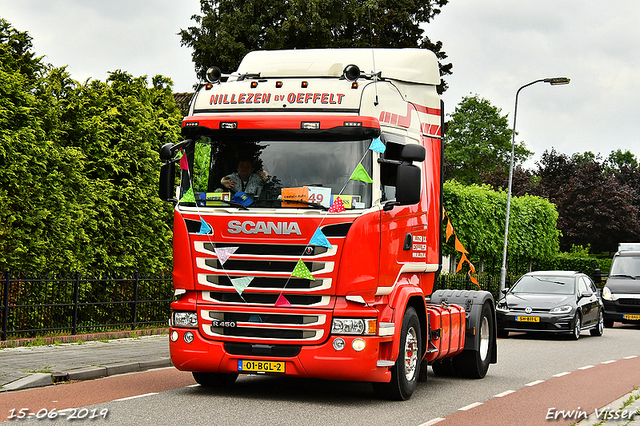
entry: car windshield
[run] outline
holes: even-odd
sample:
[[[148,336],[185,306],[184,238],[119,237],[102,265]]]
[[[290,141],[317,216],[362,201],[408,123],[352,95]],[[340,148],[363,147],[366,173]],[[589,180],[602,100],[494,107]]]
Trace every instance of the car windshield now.
[[[516,294],[522,293],[545,294],[564,294],[569,295],[575,293],[574,277],[544,276],[531,276],[525,275],[513,286],[510,292]]]
[[[640,277],[640,258],[623,256],[615,257],[610,270],[609,276]]]
[[[192,185],[196,204],[203,207],[229,205],[226,201],[239,201],[234,195],[238,192],[245,193],[251,200],[243,204],[250,207],[291,208],[329,208],[338,194],[346,210],[369,208],[372,202],[372,184],[363,182],[372,176],[373,155],[369,149],[372,140],[324,141],[303,140],[289,141],[270,140],[266,141],[217,141],[202,135],[186,150],[191,173],[183,173],[181,182],[183,193]],[[356,172],[365,180],[351,178]]]

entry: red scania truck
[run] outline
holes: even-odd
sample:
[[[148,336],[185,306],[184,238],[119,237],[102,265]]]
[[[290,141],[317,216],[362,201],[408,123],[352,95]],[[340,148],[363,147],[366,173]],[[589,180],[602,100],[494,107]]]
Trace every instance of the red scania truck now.
[[[234,74],[224,75],[214,66],[207,74],[208,82],[197,90],[182,125],[183,142],[161,147],[160,198],[174,203],[173,276],[176,300],[171,304],[170,353],[175,368],[192,372],[196,381],[204,386],[224,388],[234,383],[239,374],[277,374],[289,376],[372,382],[376,392],[388,399],[406,400],[425,377],[430,364],[435,374],[482,378],[497,358],[494,299],[487,291],[433,290],[441,268],[443,129],[443,106],[436,90],[440,77],[435,54],[424,49],[312,49],[250,52]]]

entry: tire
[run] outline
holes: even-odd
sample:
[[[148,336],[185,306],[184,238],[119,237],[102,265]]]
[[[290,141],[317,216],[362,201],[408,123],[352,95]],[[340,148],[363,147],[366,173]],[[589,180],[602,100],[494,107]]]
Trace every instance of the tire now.
[[[605,317],[604,320],[604,326],[607,328],[613,328],[614,324],[614,321]]]
[[[598,318],[596,326],[590,330],[591,337],[592,336],[602,336],[604,331],[605,326],[604,315],[602,311],[599,311],[598,316]]]
[[[572,340],[578,340],[580,336],[581,324],[581,320],[580,316],[577,312],[573,322],[572,329],[570,336]]]
[[[223,390],[232,385],[236,380],[239,374],[212,373],[210,372],[193,372],[192,374],[196,382],[202,386],[207,388]]]
[[[480,332],[479,347],[472,350],[465,350],[457,356],[453,358],[454,367],[462,377],[476,379],[480,379],[485,377],[491,361],[493,353],[496,347],[496,337],[494,334],[494,317],[490,304],[484,303],[480,319],[480,324],[475,325],[477,330]]]
[[[374,390],[377,394],[386,399],[397,400],[408,400],[416,389],[421,367],[421,357],[423,353],[423,346],[420,322],[417,313],[413,307],[408,307],[404,314],[401,331],[399,353],[395,364],[391,369],[391,381],[388,383],[373,383]]]
[[[500,338],[508,338],[509,336],[509,331],[502,329],[498,328],[497,333],[497,337]]]

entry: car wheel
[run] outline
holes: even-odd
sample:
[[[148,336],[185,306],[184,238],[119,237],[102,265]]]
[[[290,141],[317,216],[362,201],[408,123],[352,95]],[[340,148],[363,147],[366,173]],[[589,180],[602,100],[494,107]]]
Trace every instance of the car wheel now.
[[[573,327],[571,332],[571,336],[572,340],[578,340],[580,336],[581,326],[581,319],[579,314],[576,314],[576,315],[573,322]]]
[[[408,400],[416,388],[421,367],[420,359],[423,352],[422,343],[421,325],[417,313],[413,307],[408,307],[403,318],[399,353],[396,362],[391,370],[391,381],[388,383],[373,383],[374,391],[379,395],[387,399],[396,400]]]
[[[605,317],[604,320],[604,326],[607,328],[613,328],[614,324],[614,321],[611,319]]]
[[[590,334],[593,336],[602,336],[604,329],[605,325],[604,320],[604,316],[601,310],[600,312],[599,310],[597,323],[596,327],[595,327],[590,330]]]

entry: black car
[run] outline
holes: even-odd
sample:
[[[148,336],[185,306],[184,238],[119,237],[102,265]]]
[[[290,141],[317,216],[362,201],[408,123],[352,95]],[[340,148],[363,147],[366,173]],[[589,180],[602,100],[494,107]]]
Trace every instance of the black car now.
[[[592,336],[602,336],[604,328],[604,307],[597,293],[596,287],[590,277],[582,273],[565,271],[539,271],[525,274],[509,289],[504,291],[504,296],[498,302],[496,311],[498,333],[498,337],[507,337],[510,331],[527,332],[539,332],[568,333],[572,339],[577,340],[582,330],[589,330]]]
[[[640,244],[627,244],[621,243],[619,250],[614,257],[606,284],[603,289],[602,296],[605,310],[604,323],[606,327],[613,327],[614,322],[619,322],[635,324],[640,324]]]

